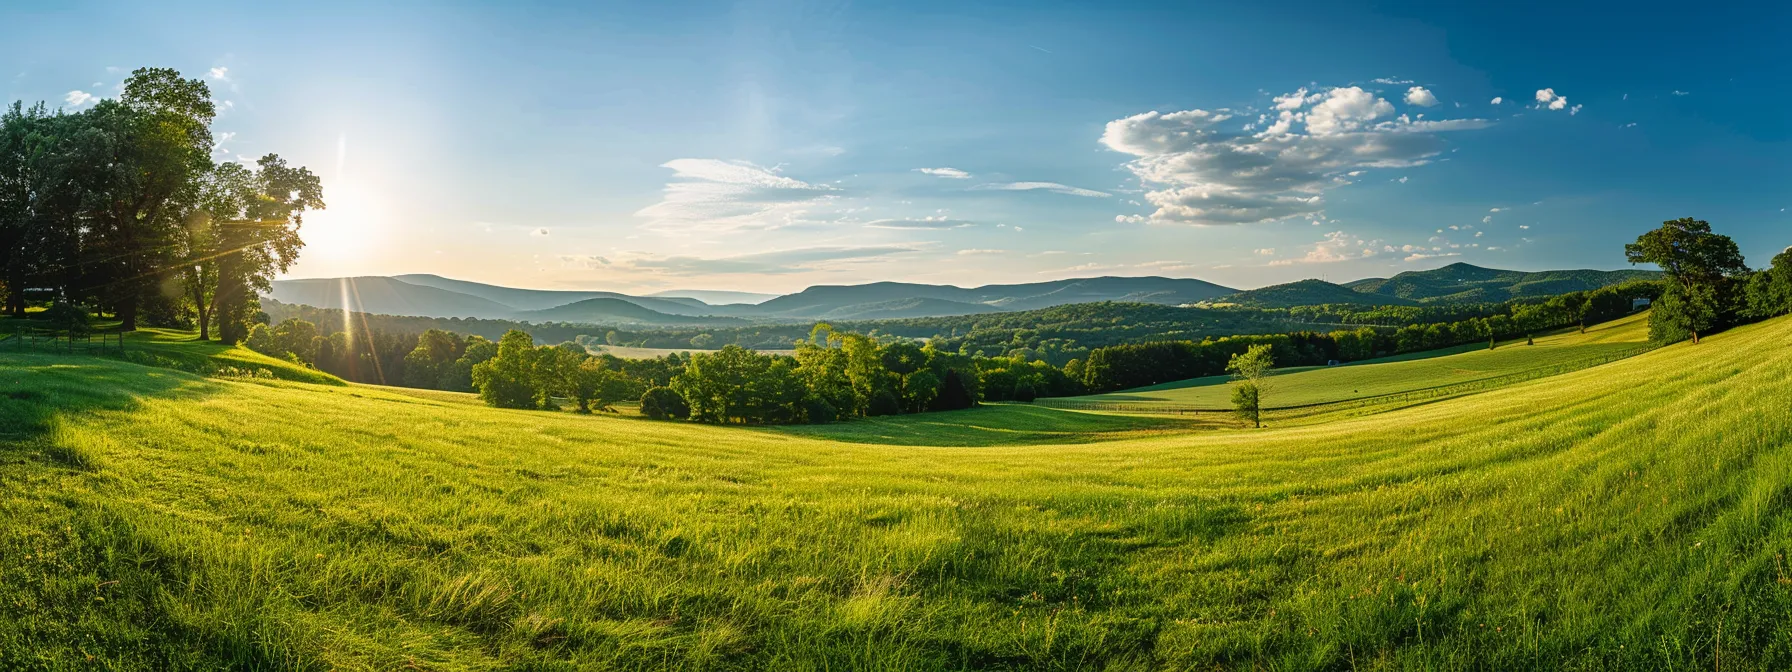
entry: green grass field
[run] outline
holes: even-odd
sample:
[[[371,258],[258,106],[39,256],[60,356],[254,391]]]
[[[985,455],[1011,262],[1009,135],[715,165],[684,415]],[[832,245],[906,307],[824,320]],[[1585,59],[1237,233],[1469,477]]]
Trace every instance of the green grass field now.
[[[1639,314],[1590,328],[1585,334],[1571,331],[1536,338],[1533,346],[1522,340],[1503,343],[1491,351],[1483,345],[1424,352],[1336,367],[1308,367],[1283,370],[1271,378],[1265,404],[1276,408],[1336,402],[1512,377],[1522,377],[1529,372],[1546,373],[1574,369],[1649,350],[1647,313]],[[1155,407],[1229,409],[1231,390],[1227,376],[1214,376],[1119,392],[1046,401],[1068,405],[1091,404],[1118,404],[1144,411]]]
[[[1376,415],[1258,431],[1163,424],[1165,420],[999,406],[964,413],[800,429],[722,428],[599,415],[494,410],[447,397],[281,380],[223,381],[108,359],[0,351],[0,669],[559,670],[608,669],[1783,669],[1792,664],[1792,401],[1792,320],[1779,319],[1589,369]]]

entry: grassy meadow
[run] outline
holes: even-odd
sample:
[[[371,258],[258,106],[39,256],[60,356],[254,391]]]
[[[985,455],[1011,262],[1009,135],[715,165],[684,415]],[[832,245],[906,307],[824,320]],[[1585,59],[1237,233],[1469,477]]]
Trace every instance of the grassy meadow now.
[[[1792,663],[1792,353],[1792,320],[1779,319],[1600,366],[1457,398],[1330,422],[1252,431],[1167,419],[1009,406],[811,428],[741,428],[484,408],[458,396],[296,380],[208,378],[106,358],[0,350],[0,669],[90,670],[1079,669],[1783,669]],[[1412,362],[1411,377],[1505,365],[1466,354]],[[1278,376],[1280,395],[1296,395],[1309,376],[1401,366],[1388,363]]]
[[[1279,370],[1271,379],[1265,401],[1272,408],[1331,403],[1513,377],[1521,378],[1532,371],[1541,374],[1589,366],[1649,350],[1647,313],[1641,313],[1590,328],[1583,334],[1575,330],[1537,337],[1532,345],[1523,340],[1505,342],[1490,350],[1485,344],[1416,353],[1333,367],[1307,367]],[[1144,411],[1155,407],[1229,409],[1231,394],[1228,376],[1213,376],[1126,391],[1054,400],[1045,403],[1090,404],[1121,404]]]

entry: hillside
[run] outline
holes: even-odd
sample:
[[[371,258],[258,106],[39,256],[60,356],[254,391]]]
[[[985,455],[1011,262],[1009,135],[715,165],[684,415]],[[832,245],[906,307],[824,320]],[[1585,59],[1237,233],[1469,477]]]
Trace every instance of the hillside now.
[[[1106,416],[1010,406],[893,419],[892,443],[916,444],[934,421],[987,429],[993,445],[971,448],[890,446],[860,423],[784,430],[716,427],[485,408],[452,395],[407,395],[380,388],[208,379],[102,359],[0,352],[0,591],[0,669],[850,669],[877,668],[1144,669],[1422,667],[1622,669],[1783,668],[1792,664],[1783,554],[1791,546],[1792,320],[1780,319],[1562,376],[1382,414],[1303,427],[1193,431]],[[1111,442],[1015,446],[1001,427],[1070,431],[1080,415]]]
[[[1353,304],[1372,305],[1418,305],[1415,301],[1393,296],[1366,294],[1344,286],[1315,279],[1310,279],[1239,292],[1215,299],[1213,303],[1230,304],[1260,308],[1285,308],[1297,306],[1305,306]]]
[[[1629,281],[1658,279],[1662,276],[1658,271],[1635,270],[1604,271],[1588,270],[1571,270],[1530,272],[1490,269],[1457,262],[1434,270],[1404,272],[1387,279],[1373,278],[1356,281],[1344,285],[1356,291],[1381,297],[1427,302],[1499,302],[1521,297],[1550,295],[1592,290]]]
[[[1176,305],[1189,304],[1230,293],[1229,289],[1200,280],[1153,277],[1102,277],[1034,283],[959,288],[954,286],[888,282],[846,286],[816,286],[761,303],[752,314],[773,317],[813,319],[826,315],[868,312],[888,302],[917,299],[931,300],[935,310],[925,312],[914,310],[900,317],[941,317],[1013,310],[1030,310],[1071,304],[1112,301]]]
[[[541,310],[563,306],[593,298],[607,298],[621,300],[660,313],[672,315],[717,315],[717,311],[703,302],[686,297],[670,298],[640,297],[612,292],[519,289],[452,279],[426,274],[392,276],[396,280],[411,284],[434,287],[487,299],[517,311]]]
[[[272,282],[271,298],[283,303],[307,305],[320,308],[384,314],[450,318],[459,317],[504,318],[517,312],[512,307],[484,298],[444,289],[408,283],[390,277],[370,276],[368,277],[286,280]]]
[[[633,302],[616,298],[602,297],[587,299],[543,310],[525,311],[514,314],[514,318],[531,322],[566,322],[614,325],[733,325],[744,324],[743,319],[723,317],[701,317],[665,314],[639,305]]]

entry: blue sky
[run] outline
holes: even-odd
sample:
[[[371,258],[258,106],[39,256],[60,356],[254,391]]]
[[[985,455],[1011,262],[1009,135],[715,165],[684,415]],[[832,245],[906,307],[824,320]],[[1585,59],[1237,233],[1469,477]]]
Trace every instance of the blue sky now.
[[[331,208],[306,220],[307,249],[292,277],[424,272],[517,286],[651,291],[674,287],[789,292],[812,284],[894,280],[969,285],[1095,275],[1169,275],[1247,287],[1311,277],[1342,281],[1462,261],[1503,268],[1624,267],[1620,245],[1664,219],[1696,215],[1736,238],[1757,266],[1792,242],[1792,114],[1785,113],[1792,74],[1780,31],[1792,13],[1785,6],[1672,8],[1564,3],[1276,3],[933,3],[738,2],[734,3],[509,3],[364,7],[357,2],[247,8],[224,4],[10,3],[0,11],[0,52],[6,97],[76,108],[111,95],[130,68],[155,64],[207,78],[224,110],[215,126],[223,161],[274,151],[321,174]]]

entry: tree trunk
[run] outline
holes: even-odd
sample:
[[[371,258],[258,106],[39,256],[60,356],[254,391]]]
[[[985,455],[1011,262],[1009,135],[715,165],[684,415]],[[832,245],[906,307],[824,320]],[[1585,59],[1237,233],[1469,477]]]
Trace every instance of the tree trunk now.
[[[1697,331],[1692,331],[1692,341],[1694,345],[1700,344],[1700,337]]]
[[[130,332],[137,330],[137,322],[138,304],[137,297],[133,295],[124,296],[115,308],[115,313],[121,321],[121,331]]]

